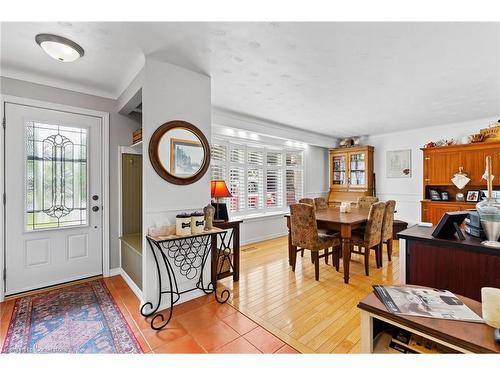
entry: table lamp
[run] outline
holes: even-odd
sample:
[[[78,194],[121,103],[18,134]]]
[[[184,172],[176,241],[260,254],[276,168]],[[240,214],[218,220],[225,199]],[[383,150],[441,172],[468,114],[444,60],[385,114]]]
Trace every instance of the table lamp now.
[[[228,220],[227,213],[227,209],[225,203],[220,203],[220,198],[228,198],[233,196],[228,189],[226,184],[224,180],[211,180],[211,197],[216,199],[216,204],[214,205],[216,208],[216,213],[214,221],[224,221]],[[221,207],[223,211],[223,215],[220,215]]]

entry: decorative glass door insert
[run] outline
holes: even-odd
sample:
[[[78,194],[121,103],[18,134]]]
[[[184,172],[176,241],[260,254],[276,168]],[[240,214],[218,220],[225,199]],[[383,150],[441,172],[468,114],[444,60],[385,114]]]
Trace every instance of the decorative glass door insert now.
[[[345,155],[335,155],[337,156],[333,156],[333,168],[332,183],[335,185],[345,185],[347,184],[346,177],[346,159]]]
[[[354,154],[350,154],[350,185],[355,186],[365,185],[366,183],[365,153],[356,153]]]
[[[26,209],[25,222],[27,231],[43,229],[55,229],[63,227],[86,226],[88,222],[87,202],[88,180],[87,149],[87,130],[83,128],[76,128],[33,122],[26,122]]]

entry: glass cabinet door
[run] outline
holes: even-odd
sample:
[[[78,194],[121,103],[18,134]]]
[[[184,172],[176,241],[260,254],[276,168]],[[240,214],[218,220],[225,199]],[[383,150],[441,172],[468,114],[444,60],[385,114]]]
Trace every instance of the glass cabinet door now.
[[[347,185],[346,155],[333,155],[332,158],[332,185]]]
[[[364,151],[360,153],[353,153],[349,154],[349,185],[353,187],[359,187],[366,186],[366,157]]]

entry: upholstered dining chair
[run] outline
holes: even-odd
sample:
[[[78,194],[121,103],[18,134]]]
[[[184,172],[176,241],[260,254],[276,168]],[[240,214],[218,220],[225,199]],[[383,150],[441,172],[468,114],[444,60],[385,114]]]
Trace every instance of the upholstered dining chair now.
[[[387,247],[387,252],[388,260],[391,261],[393,241],[393,233],[394,215],[396,203],[394,200],[387,200],[386,203],[384,214],[382,227],[381,244],[381,250],[379,256],[380,256],[379,263],[381,267],[383,265],[382,256],[382,252],[383,244],[385,243]]]
[[[290,205],[291,229],[291,240],[293,248],[290,255],[292,259],[292,271],[295,272],[297,253],[305,249],[310,250],[314,265],[315,271],[315,279],[319,281],[319,259],[325,257],[332,255],[333,259],[333,264],[338,272],[339,266],[339,260],[341,243],[340,238],[336,235],[330,235],[318,232],[315,211],[311,205],[300,203]],[[324,250],[324,254],[320,255],[320,250]]]
[[[328,208],[328,205],[326,199],[322,197],[316,197],[318,198],[314,198],[314,201],[315,207],[317,210],[326,209]]]
[[[380,267],[379,260],[381,256],[381,248],[382,228],[386,203],[382,202],[378,202],[371,205],[367,224],[364,230],[355,230],[352,232],[351,243],[351,253],[354,253],[364,255],[365,274],[369,277],[369,260],[370,250],[374,249],[376,254],[377,268]],[[354,246],[357,246],[358,250],[354,250]]]
[[[316,209],[315,202],[313,198],[301,198],[299,201],[299,203],[307,204],[313,206],[314,209]]]
[[[372,196],[362,196],[358,198],[357,203],[357,207],[360,208],[370,208],[372,204],[373,204],[379,201],[380,200],[376,197]]]

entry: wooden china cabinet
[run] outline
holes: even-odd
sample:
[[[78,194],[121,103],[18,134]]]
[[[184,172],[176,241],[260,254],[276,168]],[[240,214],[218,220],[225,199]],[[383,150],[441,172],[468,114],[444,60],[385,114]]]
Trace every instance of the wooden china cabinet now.
[[[329,204],[335,204],[344,201],[350,201],[355,202],[359,196],[374,195],[373,160],[374,147],[370,146],[359,146],[355,147],[330,149],[329,154],[329,172],[330,190],[328,200]]]
[[[486,181],[482,179],[485,169],[485,156],[492,156],[494,183],[494,190],[500,190],[500,142],[484,142],[464,145],[456,145],[421,149],[423,153],[423,199],[421,203],[421,213],[422,221],[437,224],[445,212],[457,211],[474,208],[477,202],[457,201],[456,196],[458,192],[463,193],[466,199],[468,190],[486,190]],[[472,180],[460,191],[451,181],[455,174],[459,173],[460,169]],[[430,189],[448,193],[448,201],[431,201]]]

